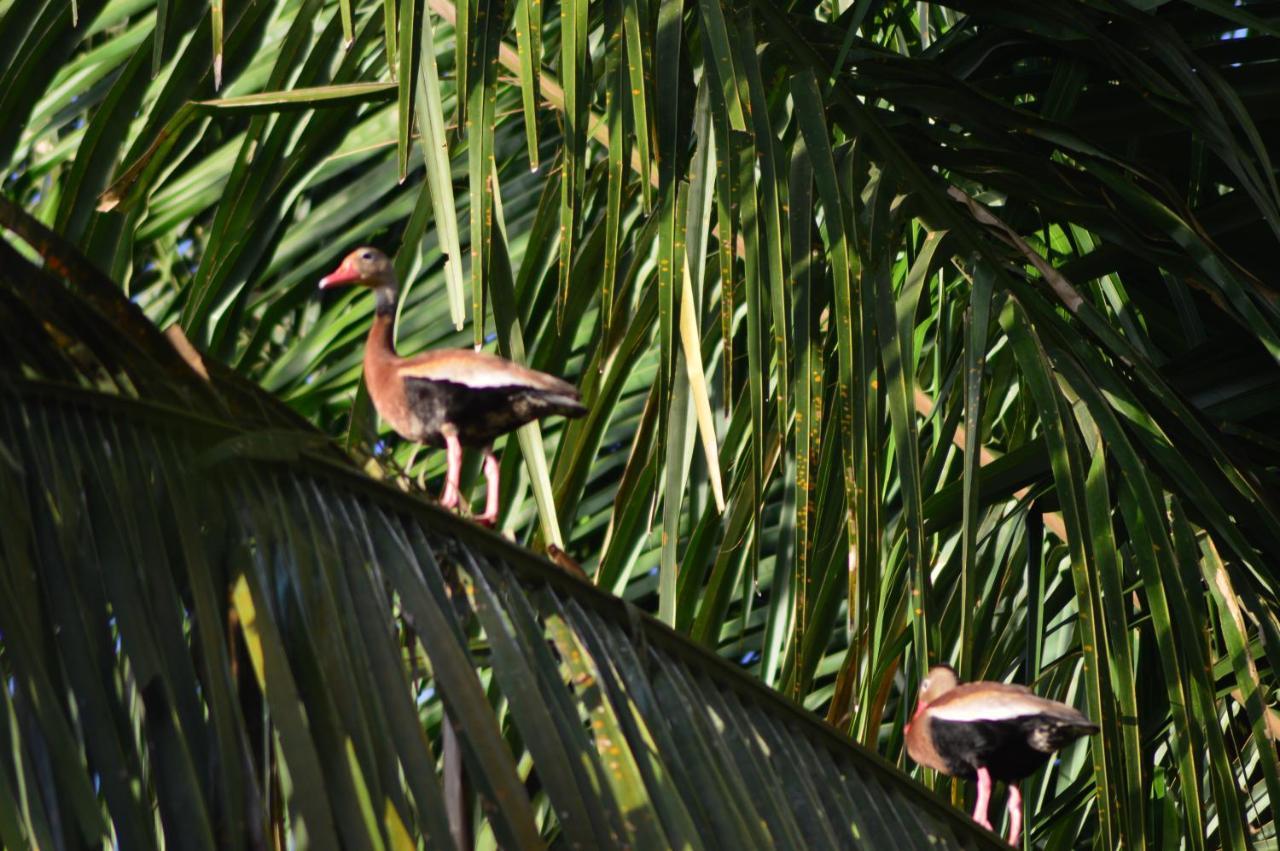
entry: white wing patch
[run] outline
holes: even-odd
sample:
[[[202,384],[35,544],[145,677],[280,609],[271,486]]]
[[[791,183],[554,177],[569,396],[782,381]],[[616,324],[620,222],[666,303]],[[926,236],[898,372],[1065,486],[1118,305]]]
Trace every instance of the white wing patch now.
[[[1002,684],[985,683],[964,685],[945,694],[928,709],[930,716],[940,720],[956,722],[1005,721],[1040,715],[1055,717],[1076,713],[1070,707],[1038,696],[1024,687]]]
[[[478,389],[508,386],[519,383],[510,374],[482,368],[478,369],[469,364],[430,363],[428,364],[417,364],[401,368],[400,375],[404,378],[415,378],[436,381],[448,382]]]
[[[446,381],[477,389],[504,387],[526,387],[531,389],[576,395],[576,388],[561,379],[514,363],[487,353],[478,353],[465,350],[437,350],[408,360],[397,367],[400,378],[418,378],[437,381]]]
[[[932,718],[945,721],[964,722],[989,721],[1004,721],[1042,714],[1043,708],[1024,705],[1015,705],[1011,703],[977,702],[954,702],[938,707],[930,707],[927,711]]]

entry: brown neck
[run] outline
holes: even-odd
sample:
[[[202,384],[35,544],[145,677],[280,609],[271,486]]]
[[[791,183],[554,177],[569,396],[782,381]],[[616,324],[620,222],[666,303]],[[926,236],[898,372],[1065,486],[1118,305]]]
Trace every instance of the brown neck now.
[[[375,290],[376,300],[375,316],[366,344],[366,364],[373,360],[384,361],[394,361],[397,357],[394,344],[394,333],[396,298],[396,291],[390,287],[379,287]]]
[[[374,352],[395,357],[396,353],[394,345],[394,316],[380,314],[376,314],[367,339],[366,352]]]

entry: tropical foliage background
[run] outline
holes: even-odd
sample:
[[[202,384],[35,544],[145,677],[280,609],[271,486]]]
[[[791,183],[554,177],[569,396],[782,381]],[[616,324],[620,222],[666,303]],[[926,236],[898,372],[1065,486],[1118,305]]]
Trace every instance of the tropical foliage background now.
[[[321,301],[313,284],[350,246],[371,241],[392,252],[404,283],[399,347],[482,344],[580,383],[592,414],[578,422],[531,427],[504,449],[504,533],[535,547],[560,546],[600,588],[620,594],[907,769],[901,746],[915,682],[930,661],[951,661],[966,678],[1015,679],[1081,707],[1104,728],[1027,786],[1032,846],[1237,847],[1275,843],[1277,702],[1280,431],[1280,294],[1272,270],[1280,229],[1277,179],[1280,19],[1269,4],[1246,2],[810,2],[446,0],[200,2],[196,0],[0,0],[0,150],[4,192],[83,253],[159,326],[177,325],[210,362],[265,389],[355,453],[367,469],[409,491],[434,490],[444,462],[380,431],[359,381],[360,350],[373,305],[358,293]],[[286,420],[250,416],[246,425],[279,429]]]
[[[45,258],[45,272],[0,241],[0,324],[9,357],[0,390],[0,504],[5,509],[0,605],[7,687],[0,708],[0,839],[5,848],[413,848],[670,847],[839,847],[999,848],[964,817],[890,765],[725,661],[605,592],[466,521],[367,477],[293,411],[185,346],[175,347],[71,246],[1,199],[0,221]]]

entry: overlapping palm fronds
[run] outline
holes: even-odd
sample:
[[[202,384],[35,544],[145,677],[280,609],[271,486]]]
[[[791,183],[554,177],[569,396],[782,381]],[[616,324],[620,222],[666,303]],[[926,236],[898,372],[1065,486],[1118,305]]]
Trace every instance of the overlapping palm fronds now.
[[[961,848],[999,846],[907,777],[720,659],[625,604],[509,543],[364,475],[329,447],[322,435],[190,351],[191,364],[83,260],[4,201],[0,218],[30,236],[73,287],[0,242],[1,445],[0,654],[7,681],[0,707],[0,842],[10,848],[125,847],[481,847],[806,847],[858,844]],[[240,407],[256,396],[260,417]]]
[[[505,530],[526,541],[560,541],[594,578],[793,696],[892,759],[899,759],[910,684],[929,660],[952,660],[966,677],[1016,678],[1083,707],[1103,725],[1101,737],[1055,766],[1033,793],[1032,844],[1230,847],[1274,838],[1278,549],[1276,418],[1280,319],[1270,265],[1280,228],[1276,177],[1277,22],[1268,4],[1199,2],[798,3],[643,0],[325,2],[304,0],[234,4],[135,0],[65,3],[0,1],[0,45],[14,60],[0,79],[0,149],[5,191],[77,244],[162,326],[177,320],[195,345],[353,447],[382,448],[359,382],[359,349],[371,306],[358,299],[318,302],[312,283],[345,247],[372,240],[393,251],[406,288],[398,340],[404,351],[485,341],[540,368],[580,377],[592,415],[567,427],[525,433],[504,452]],[[442,462],[392,442],[379,462],[415,482],[439,474]]]

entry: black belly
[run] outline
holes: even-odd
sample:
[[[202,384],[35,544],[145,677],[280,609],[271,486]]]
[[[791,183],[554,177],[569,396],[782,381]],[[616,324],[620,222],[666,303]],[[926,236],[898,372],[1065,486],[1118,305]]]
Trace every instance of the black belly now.
[[[583,408],[560,396],[552,396],[526,386],[508,386],[477,388],[454,382],[410,378],[405,380],[405,391],[409,407],[422,424],[422,431],[414,439],[439,446],[444,444],[441,429],[447,424],[452,425],[462,445],[477,447],[489,446],[497,437],[540,417],[553,414],[578,415]]]
[[[937,753],[948,764],[949,774],[972,779],[979,767],[986,766],[993,778],[1005,782],[1018,781],[1035,772],[1048,760],[1049,753],[1032,747],[1031,743],[1039,730],[1043,736],[1045,725],[1054,726],[1053,719],[1038,715],[998,721],[948,721],[935,718],[930,720],[931,737]]]

